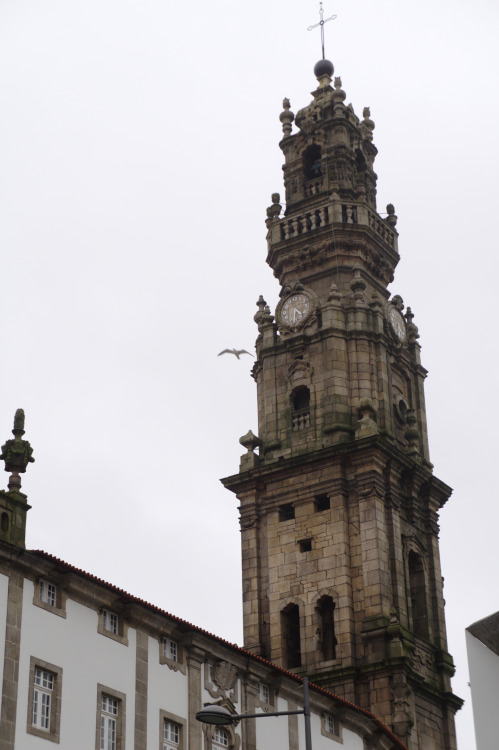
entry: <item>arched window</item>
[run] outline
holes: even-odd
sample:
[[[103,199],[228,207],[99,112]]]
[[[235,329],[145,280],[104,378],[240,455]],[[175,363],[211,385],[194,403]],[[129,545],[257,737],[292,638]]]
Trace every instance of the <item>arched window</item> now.
[[[303,162],[305,177],[306,180],[310,180],[322,176],[321,154],[321,150],[320,146],[316,144],[312,144],[305,149],[303,156]]]
[[[300,411],[305,409],[309,409],[310,403],[310,392],[308,388],[303,386],[293,391],[293,407],[295,411]]]
[[[415,635],[422,637],[426,639],[429,637],[428,620],[428,615],[426,601],[426,595],[424,569],[421,557],[415,551],[410,551],[408,559],[410,595],[413,630]]]
[[[289,604],[281,613],[281,630],[282,642],[283,664],[284,668],[295,668],[301,666],[300,622],[299,606],[295,604]]]
[[[319,600],[317,608],[319,620],[319,631],[320,647],[322,654],[323,661],[331,660],[336,658],[336,650],[337,640],[335,636],[335,627],[334,618],[335,604],[332,598],[328,596],[322,596]]]
[[[293,391],[291,396],[293,411],[293,418],[292,422],[293,430],[298,430],[310,427],[310,390],[305,386],[301,386]]]
[[[224,726],[206,725],[203,725],[203,732],[205,735],[205,742],[204,744],[205,750],[239,750],[240,744],[240,737],[236,735],[233,726]]]

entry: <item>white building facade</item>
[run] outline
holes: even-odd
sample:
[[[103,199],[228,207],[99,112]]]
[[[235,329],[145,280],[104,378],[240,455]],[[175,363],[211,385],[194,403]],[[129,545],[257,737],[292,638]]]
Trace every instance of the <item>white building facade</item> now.
[[[469,626],[466,630],[466,640],[470,677],[470,681],[477,750],[495,750],[498,746],[497,716],[499,689],[499,611]]]
[[[300,678],[156,608],[41,551],[27,551],[2,540],[0,548],[0,677],[2,688],[0,727],[1,750],[40,750],[56,743],[67,750],[216,750],[227,748],[250,750],[301,749],[305,747],[304,720],[302,715],[240,721],[233,726],[219,728],[199,723],[194,716],[204,705],[221,704],[234,714],[297,710],[303,708],[303,686]],[[313,750],[373,750],[378,748],[402,750],[404,746],[375,717],[318,687],[310,686],[312,739]]]

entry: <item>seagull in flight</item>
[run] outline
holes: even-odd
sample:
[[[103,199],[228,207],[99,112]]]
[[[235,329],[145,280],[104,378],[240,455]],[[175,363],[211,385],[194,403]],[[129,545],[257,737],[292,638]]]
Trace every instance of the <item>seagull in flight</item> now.
[[[246,354],[253,356],[251,353],[245,350],[238,350],[234,348],[235,349],[226,349],[220,352],[217,356],[220,356],[225,353],[229,353],[235,355],[237,359],[240,359],[240,355],[245,353]]]

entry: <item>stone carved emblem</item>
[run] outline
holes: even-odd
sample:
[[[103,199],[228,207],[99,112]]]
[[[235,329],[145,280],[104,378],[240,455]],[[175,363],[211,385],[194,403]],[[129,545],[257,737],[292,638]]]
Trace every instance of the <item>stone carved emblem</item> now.
[[[236,668],[227,662],[221,661],[216,664],[212,672],[213,680],[217,686],[225,691],[233,689],[236,679]]]
[[[235,666],[227,661],[220,661],[215,666],[213,673],[213,683],[224,690],[232,690],[236,681],[236,670]]]
[[[238,692],[237,671],[235,666],[225,661],[219,661],[209,667],[206,663],[204,673],[205,677],[204,679],[205,687],[214,699],[222,698],[224,700],[229,700],[235,703],[238,701]]]

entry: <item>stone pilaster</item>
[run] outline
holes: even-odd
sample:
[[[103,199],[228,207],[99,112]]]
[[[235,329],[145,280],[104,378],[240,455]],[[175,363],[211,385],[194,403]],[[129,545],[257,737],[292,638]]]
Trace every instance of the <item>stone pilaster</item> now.
[[[22,603],[24,579],[20,573],[11,572],[9,577],[8,598],[6,617],[6,630],[1,710],[0,723],[0,745],[3,750],[16,750],[14,745],[15,739],[17,702],[19,675],[19,664],[22,615]]]

